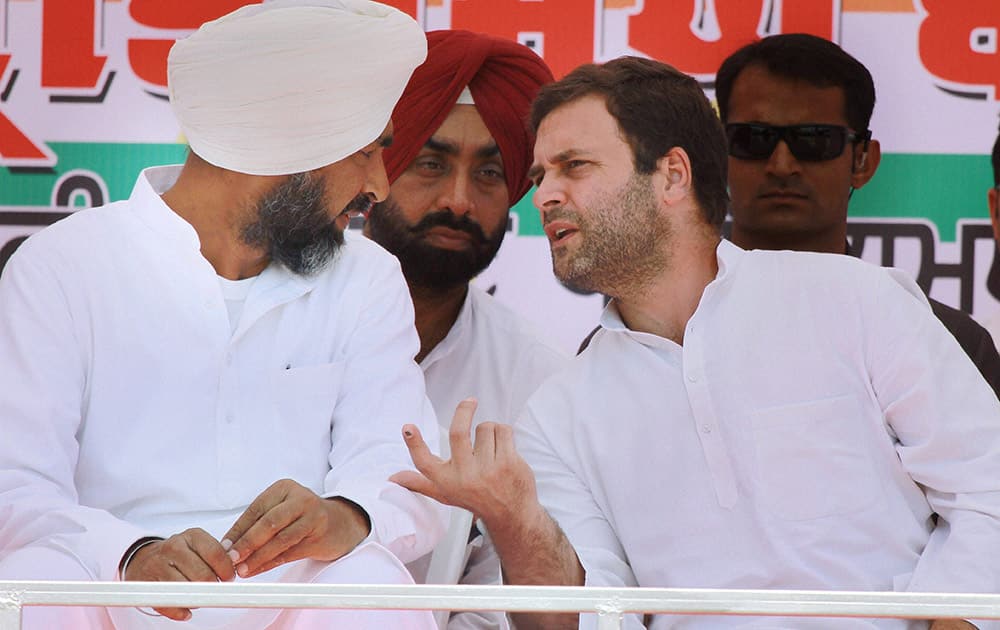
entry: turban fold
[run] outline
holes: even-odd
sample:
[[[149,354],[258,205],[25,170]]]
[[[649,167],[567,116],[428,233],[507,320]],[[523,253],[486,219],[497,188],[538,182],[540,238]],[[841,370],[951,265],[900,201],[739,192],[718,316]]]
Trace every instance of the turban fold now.
[[[452,110],[463,89],[468,86],[479,114],[499,147],[505,172],[510,204],[514,205],[531,187],[525,176],[531,163],[534,138],[527,123],[530,106],[540,87],[553,80],[551,72],[541,58],[528,48],[515,42],[487,35],[458,30],[442,30],[427,33],[428,58],[414,73],[393,113],[395,133],[393,145],[385,150],[384,157],[390,183],[400,176],[415,158],[424,144],[437,130]]]
[[[207,24],[173,46],[168,57],[168,86],[172,108],[193,152],[215,166],[253,175],[282,175],[313,170],[341,160],[377,139],[390,119],[391,112],[414,68],[426,57],[426,41],[423,31],[412,18],[393,8],[366,0],[278,0],[246,6]]]

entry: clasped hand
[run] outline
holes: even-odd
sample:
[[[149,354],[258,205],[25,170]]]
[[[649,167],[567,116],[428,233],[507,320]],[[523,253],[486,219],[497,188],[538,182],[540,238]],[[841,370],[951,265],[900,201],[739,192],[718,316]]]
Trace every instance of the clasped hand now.
[[[256,498],[236,521],[220,542],[200,528],[193,528],[139,549],[130,562],[122,579],[140,581],[230,581],[237,575],[245,578],[254,576],[286,563],[306,558],[327,561],[336,560],[350,551],[367,536],[370,527],[366,515],[358,506],[342,498],[323,499],[312,491],[291,480],[285,479],[273,484]],[[192,616],[189,608],[156,608],[158,613],[175,620],[187,620]]]

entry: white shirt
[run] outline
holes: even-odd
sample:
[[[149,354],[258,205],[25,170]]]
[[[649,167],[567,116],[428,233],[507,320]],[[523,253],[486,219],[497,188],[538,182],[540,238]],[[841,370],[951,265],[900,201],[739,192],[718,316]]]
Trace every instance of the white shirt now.
[[[436,410],[440,425],[446,433],[458,403],[472,395],[478,402],[474,425],[487,421],[509,424],[520,414],[527,399],[545,379],[566,365],[567,357],[518,315],[477,287],[471,286],[455,323],[446,336],[420,363],[425,375],[428,396]],[[501,584],[499,558],[488,536],[482,536],[470,543],[468,562],[459,584]],[[504,628],[504,614],[496,612],[460,612],[450,616],[448,630]],[[409,567],[419,581],[426,570],[426,557]]]
[[[178,167],[145,170],[129,200],[79,212],[28,239],[10,260],[0,281],[0,420],[0,553],[31,544],[54,545],[76,556],[96,579],[112,580],[124,549],[143,535],[169,536],[195,525],[220,538],[254,498],[278,479],[291,478],[323,496],[344,496],[363,507],[372,520],[371,538],[407,561],[427,553],[444,530],[444,514],[437,504],[386,481],[393,472],[413,467],[399,431],[404,422],[417,422],[435,448],[434,418],[414,356],[419,346],[408,291],[395,259],[368,240],[350,233],[334,262],[312,277],[300,277],[275,264],[265,269],[253,284],[234,334],[215,270],[201,254],[197,232],[164,204],[157,193],[174,183]]]
[[[458,403],[471,396],[476,397],[478,404],[474,424],[489,421],[511,424],[519,415],[528,399],[545,379],[566,365],[567,357],[553,343],[546,339],[522,318],[481,289],[471,285],[457,319],[447,335],[420,363],[426,379],[427,393],[436,412],[441,427],[447,431]]]
[[[257,277],[246,278],[239,280],[232,280],[219,276],[217,277],[226,307],[230,325],[231,331],[235,333],[240,321],[241,315],[251,288]]]
[[[561,525],[584,565],[587,585],[895,591],[1000,592],[1000,403],[950,334],[932,314],[919,288],[901,273],[837,255],[742,250],[724,240],[718,248],[719,275],[705,289],[680,346],[664,338],[626,329],[612,304],[588,350],[536,392],[517,427],[518,448],[535,470],[541,501]],[[652,628],[774,627],[774,621],[758,617],[658,617]],[[785,620],[779,627],[921,627],[921,621]]]

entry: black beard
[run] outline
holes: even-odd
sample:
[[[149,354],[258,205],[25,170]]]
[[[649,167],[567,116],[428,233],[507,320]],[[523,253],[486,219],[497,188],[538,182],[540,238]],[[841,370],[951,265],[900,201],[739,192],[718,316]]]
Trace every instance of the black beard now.
[[[344,241],[343,234],[331,218],[325,202],[325,187],[323,181],[306,173],[297,173],[277,186],[261,198],[254,208],[255,220],[243,227],[241,235],[245,244],[265,250],[272,261],[282,265],[295,274],[306,276],[314,274],[326,266],[339,250]],[[359,202],[357,197],[349,207]]]
[[[367,219],[368,234],[375,241],[399,259],[405,279],[412,286],[439,291],[447,290],[467,283],[487,267],[495,256],[503,240],[506,230],[506,221],[502,222],[493,235],[486,235],[479,224],[466,215],[456,216],[448,209],[428,213],[416,225],[410,226],[403,217],[398,205],[391,199],[375,204]],[[465,232],[472,237],[471,247],[463,251],[440,249],[425,242],[424,237],[427,231],[438,225]]]

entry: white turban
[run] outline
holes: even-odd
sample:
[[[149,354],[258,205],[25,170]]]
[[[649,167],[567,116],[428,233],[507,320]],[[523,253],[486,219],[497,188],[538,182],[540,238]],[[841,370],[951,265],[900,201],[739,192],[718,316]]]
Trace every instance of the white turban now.
[[[198,29],[172,47],[167,61],[170,103],[193,152],[211,164],[238,172],[257,175],[282,175],[313,170],[343,159],[380,137],[412,72],[426,58],[426,37],[415,20],[395,9],[369,0],[275,0],[265,3],[245,6]]]

